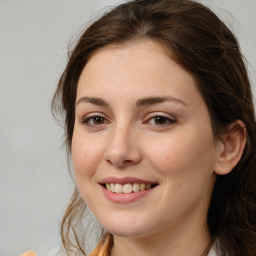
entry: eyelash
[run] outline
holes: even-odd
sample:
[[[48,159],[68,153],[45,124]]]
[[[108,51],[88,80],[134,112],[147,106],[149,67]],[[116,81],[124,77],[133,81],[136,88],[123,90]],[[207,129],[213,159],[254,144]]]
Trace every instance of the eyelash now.
[[[91,127],[100,126],[105,124],[107,120],[106,118],[100,115],[96,114],[95,115],[89,116],[83,119],[82,122],[84,124],[89,127]],[[101,118],[104,122],[104,124],[100,124],[98,125],[94,123],[95,124],[90,124],[90,121],[94,121],[93,122],[97,119],[95,118]]]
[[[155,113],[151,115],[150,114],[146,121],[146,123],[148,123],[152,120],[154,120],[154,124],[152,124],[152,125],[156,126],[155,125],[159,127],[163,127],[171,125],[177,122],[174,118],[171,118],[166,116],[162,114]],[[161,120],[166,122],[163,124],[156,124],[155,122],[157,118],[163,119]]]
[[[143,123],[143,124],[148,123],[153,126],[163,127],[171,125],[177,122],[174,118],[171,118],[166,116],[162,114],[151,114]],[[106,118],[100,115],[96,114],[95,115],[89,116],[85,118],[81,121],[82,123],[89,127],[99,127],[106,124],[106,123],[110,123]],[[162,124],[158,124],[154,123],[155,124],[150,124],[151,119],[152,120],[156,121],[157,118],[159,118],[166,123]],[[96,118],[100,118],[102,122],[103,123],[97,124],[95,124]],[[92,120],[93,124],[90,123]]]

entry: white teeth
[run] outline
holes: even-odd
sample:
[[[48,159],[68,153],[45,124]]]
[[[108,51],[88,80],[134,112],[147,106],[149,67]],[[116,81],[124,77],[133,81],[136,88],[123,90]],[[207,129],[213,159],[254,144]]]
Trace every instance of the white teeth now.
[[[140,189],[140,185],[138,183],[134,183],[133,186],[133,190],[132,188],[133,192],[138,192]]]
[[[110,191],[111,191],[111,186],[108,182],[106,185],[107,190]]]
[[[133,186],[129,183],[124,185],[123,186],[123,193],[131,193],[133,190]]]
[[[133,183],[135,184],[128,183],[123,185],[121,184],[107,183],[106,186],[107,190],[114,193],[124,193],[128,194],[129,193],[142,191],[150,189],[152,186],[152,184],[143,184]]]
[[[116,183],[114,192],[117,193],[122,193],[123,191],[123,186],[121,184],[117,184]],[[112,184],[111,183],[111,185],[112,185]]]
[[[151,188],[153,186],[151,184],[147,184],[146,186],[146,190]]]
[[[145,189],[146,185],[144,184],[140,184],[140,191],[146,190]]]
[[[110,185],[111,187],[110,188],[112,192],[115,192],[115,184],[111,183]]]

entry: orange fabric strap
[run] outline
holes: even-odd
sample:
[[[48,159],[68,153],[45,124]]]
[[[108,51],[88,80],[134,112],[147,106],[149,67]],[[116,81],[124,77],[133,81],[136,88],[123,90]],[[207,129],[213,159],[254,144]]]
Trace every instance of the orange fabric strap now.
[[[110,234],[106,234],[106,235],[98,245],[89,255],[90,256],[110,256],[110,254],[108,252],[110,247],[112,247],[112,236]]]
[[[36,256],[36,253],[32,251],[28,251],[24,253],[19,256]]]

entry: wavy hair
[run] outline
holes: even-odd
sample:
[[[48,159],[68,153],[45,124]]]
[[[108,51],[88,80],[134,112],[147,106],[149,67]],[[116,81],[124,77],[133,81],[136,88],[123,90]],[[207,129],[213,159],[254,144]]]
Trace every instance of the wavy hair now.
[[[213,132],[216,139],[220,139],[227,130],[228,125],[239,119],[244,122],[247,132],[247,142],[241,160],[229,174],[217,177],[208,213],[208,227],[213,241],[217,238],[222,249],[218,255],[241,256],[256,256],[256,250],[256,146],[256,125],[253,98],[244,59],[240,51],[238,41],[230,30],[210,9],[198,3],[188,0],[135,0],[120,5],[105,14],[86,29],[70,53],[67,65],[59,81],[52,103],[53,111],[63,111],[65,119],[66,144],[69,151],[71,146],[75,116],[75,103],[78,80],[83,69],[89,59],[96,51],[109,45],[118,44],[144,39],[155,40],[163,46],[175,61],[189,72],[196,78],[198,87],[206,103],[210,113]],[[61,227],[62,242],[67,254],[73,250],[85,255],[83,236],[80,230],[86,206],[75,186],[74,193],[64,215]]]

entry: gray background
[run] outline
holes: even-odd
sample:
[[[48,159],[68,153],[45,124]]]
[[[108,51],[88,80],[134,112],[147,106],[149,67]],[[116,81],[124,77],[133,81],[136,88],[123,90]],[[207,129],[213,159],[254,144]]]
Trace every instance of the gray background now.
[[[72,182],[68,175],[65,157],[65,150],[61,148],[62,140],[62,129],[56,125],[51,115],[50,108],[51,98],[60,75],[65,66],[67,58],[67,46],[75,39],[87,22],[99,16],[105,8],[122,1],[94,0],[0,0],[0,139],[1,143],[0,154],[0,256],[11,256],[33,248],[39,255],[45,255],[49,249],[60,242],[59,231],[59,222],[72,190]],[[256,22],[256,0],[203,0],[202,2],[209,6],[217,13],[230,25],[240,41],[242,51],[249,63],[250,76],[255,88],[256,74],[256,52],[255,48],[256,36],[255,30]]]

